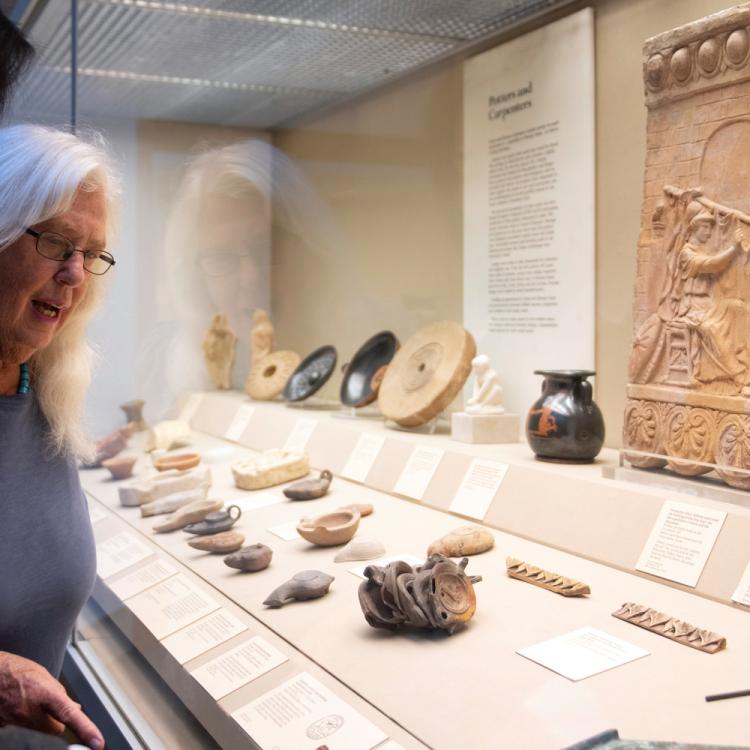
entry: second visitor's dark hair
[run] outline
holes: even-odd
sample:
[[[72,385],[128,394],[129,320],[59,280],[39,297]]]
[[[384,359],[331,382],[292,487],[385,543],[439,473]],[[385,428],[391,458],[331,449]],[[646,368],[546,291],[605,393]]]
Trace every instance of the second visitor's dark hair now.
[[[34,51],[31,45],[17,28],[4,14],[0,12],[0,115],[1,115],[10,97],[10,93],[14,84],[23,70],[32,58]]]

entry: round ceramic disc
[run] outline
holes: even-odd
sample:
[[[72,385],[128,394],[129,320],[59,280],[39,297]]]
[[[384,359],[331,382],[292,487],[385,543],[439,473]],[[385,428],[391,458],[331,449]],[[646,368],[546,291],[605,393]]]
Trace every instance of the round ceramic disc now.
[[[462,388],[471,371],[471,362],[476,353],[476,346],[472,335],[458,323],[450,321],[442,321],[424,327],[407,340],[401,349],[397,352],[385,373],[378,397],[379,407],[384,416],[403,426],[418,426],[429,421],[441,413],[451,402]]]
[[[245,389],[250,397],[257,400],[271,400],[280,394],[292,374],[300,362],[300,356],[294,352],[286,350],[280,350],[267,355],[253,364],[247,379]]]
[[[288,401],[296,402],[306,399],[318,391],[329,379],[335,368],[337,360],[337,352],[335,347],[328,345],[316,349],[303,360],[294,371],[284,387],[283,392],[283,398]]]
[[[340,400],[345,406],[360,407],[367,405],[377,398],[380,380],[374,380],[374,376],[385,368],[392,360],[398,348],[399,343],[395,335],[389,331],[383,331],[371,337],[357,350],[347,368],[340,388]]]

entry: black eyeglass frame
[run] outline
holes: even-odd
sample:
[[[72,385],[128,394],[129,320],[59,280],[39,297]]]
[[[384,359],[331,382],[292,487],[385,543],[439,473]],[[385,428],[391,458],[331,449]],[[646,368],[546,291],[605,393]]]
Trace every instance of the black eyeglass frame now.
[[[25,233],[35,238],[35,248],[38,254],[47,259],[62,263],[68,260],[76,252],[81,253],[84,259],[84,263],[83,267],[86,272],[95,275],[105,275],[116,263],[114,257],[106,251],[97,252],[97,258],[106,262],[108,266],[104,271],[100,272],[93,271],[86,267],[86,262],[89,251],[87,251],[76,248],[72,241],[60,234],[53,232],[39,232],[27,227]],[[69,248],[63,258],[51,258],[40,251],[39,246],[39,240],[45,235],[52,235],[66,241]]]

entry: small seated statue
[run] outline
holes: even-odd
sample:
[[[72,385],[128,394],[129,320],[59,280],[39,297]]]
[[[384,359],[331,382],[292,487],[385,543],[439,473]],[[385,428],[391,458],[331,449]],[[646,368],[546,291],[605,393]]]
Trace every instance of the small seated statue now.
[[[505,412],[503,405],[503,390],[500,384],[498,376],[495,370],[491,368],[489,356],[480,354],[472,360],[472,368],[475,378],[473,393],[470,399],[466,402],[465,411],[471,414],[501,414]]]

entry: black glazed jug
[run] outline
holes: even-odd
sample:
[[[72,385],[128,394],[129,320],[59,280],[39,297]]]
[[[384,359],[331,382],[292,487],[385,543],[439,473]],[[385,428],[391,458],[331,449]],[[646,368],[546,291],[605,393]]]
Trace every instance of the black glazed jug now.
[[[538,458],[544,460],[585,463],[593,461],[603,445],[605,431],[603,417],[592,396],[592,387],[587,378],[596,374],[591,370],[536,370],[535,374],[544,376],[541,395],[528,412],[526,424],[527,441]]]

